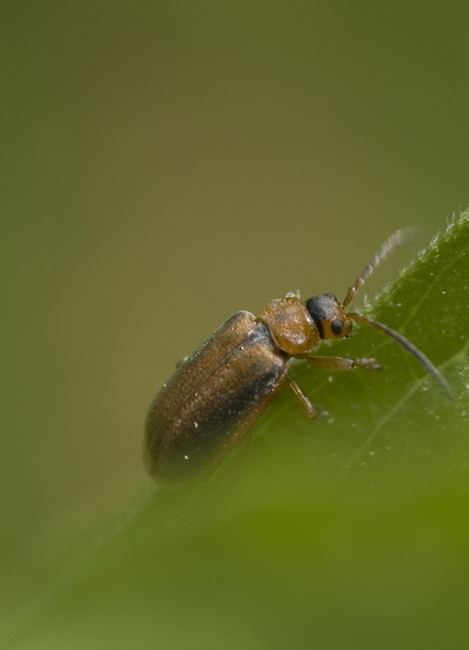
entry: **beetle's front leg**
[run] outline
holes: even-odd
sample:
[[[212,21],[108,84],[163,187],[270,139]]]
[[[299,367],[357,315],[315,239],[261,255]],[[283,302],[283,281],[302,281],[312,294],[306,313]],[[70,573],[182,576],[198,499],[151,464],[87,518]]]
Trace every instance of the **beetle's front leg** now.
[[[313,356],[313,357],[305,355],[306,356],[300,357],[319,367],[331,370],[351,370],[359,366],[363,367],[368,370],[377,370],[381,368],[374,358],[368,359],[363,358],[355,359],[346,359],[339,357],[329,357]]]

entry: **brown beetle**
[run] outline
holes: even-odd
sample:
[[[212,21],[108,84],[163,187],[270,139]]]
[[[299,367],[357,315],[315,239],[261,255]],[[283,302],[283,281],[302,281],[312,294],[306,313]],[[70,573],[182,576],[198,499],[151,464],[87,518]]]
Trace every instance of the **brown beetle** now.
[[[156,397],[150,409],[146,423],[144,461],[146,470],[157,482],[167,486],[180,487],[201,483],[210,476],[244,436],[285,385],[289,383],[310,419],[316,416],[316,409],[296,383],[288,377],[287,360],[293,356],[329,370],[350,370],[358,366],[368,369],[380,368],[374,359],[346,359],[338,357],[308,356],[323,339],[337,339],[349,337],[354,321],[369,325],[392,337],[414,356],[437,381],[447,394],[452,394],[448,384],[428,358],[401,335],[383,325],[363,316],[345,310],[372,271],[389,252],[408,237],[409,229],[396,232],[381,248],[349,291],[341,304],[332,294],[318,295],[304,302],[292,294],[267,304],[257,318],[247,311],[240,311],[231,317],[189,358],[182,364]]]

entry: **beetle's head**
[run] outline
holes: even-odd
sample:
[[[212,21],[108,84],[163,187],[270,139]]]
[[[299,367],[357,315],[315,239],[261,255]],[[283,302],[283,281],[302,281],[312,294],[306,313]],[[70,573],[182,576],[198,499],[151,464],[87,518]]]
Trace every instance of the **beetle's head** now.
[[[437,381],[446,393],[451,397],[451,390],[448,384],[437,369],[428,358],[403,336],[386,326],[360,314],[346,311],[346,307],[354,298],[360,288],[373,271],[394,247],[401,244],[413,235],[414,229],[406,229],[397,232],[386,241],[381,248],[373,257],[361,275],[349,289],[343,302],[339,303],[336,297],[331,294],[318,295],[306,301],[305,305],[318,330],[321,339],[343,338],[350,336],[354,321],[368,325],[380,331],[396,341],[406,350],[416,358],[419,362]]]
[[[311,298],[306,301],[306,307],[318,330],[321,339],[342,338],[349,337],[352,329],[353,322],[342,305],[333,294],[323,294]]]

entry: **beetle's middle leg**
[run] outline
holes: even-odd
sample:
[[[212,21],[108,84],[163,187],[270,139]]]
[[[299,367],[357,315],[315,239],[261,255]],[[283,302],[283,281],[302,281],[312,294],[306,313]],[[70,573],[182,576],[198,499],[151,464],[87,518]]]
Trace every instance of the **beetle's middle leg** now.
[[[369,370],[377,370],[381,368],[374,358],[368,359],[364,358],[352,359],[347,359],[339,357],[329,357],[313,356],[313,357],[305,355],[301,357],[311,363],[322,368],[333,370],[351,370],[359,366]]]
[[[305,395],[296,382],[287,376],[287,380],[291,388],[295,394],[299,401],[302,408],[307,414],[308,418],[313,419],[318,416],[318,412],[312,403],[306,395]]]

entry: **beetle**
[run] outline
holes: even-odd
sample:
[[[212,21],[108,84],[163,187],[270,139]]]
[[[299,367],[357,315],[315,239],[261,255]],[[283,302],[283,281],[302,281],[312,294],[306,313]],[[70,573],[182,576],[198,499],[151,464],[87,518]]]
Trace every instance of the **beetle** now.
[[[366,369],[379,369],[376,359],[347,359],[339,357],[309,356],[322,340],[348,338],[354,322],[369,325],[391,337],[411,353],[436,380],[447,394],[451,395],[449,385],[429,359],[403,336],[380,323],[345,309],[368,277],[393,248],[408,239],[410,229],[403,229],[391,236],[374,256],[341,303],[331,294],[318,295],[304,302],[294,293],[268,303],[257,318],[250,312],[240,311],[227,320],[191,357],[184,361],[153,401],[145,423],[144,462],[147,472],[160,484],[175,488],[198,485],[209,477],[247,433],[253,424],[288,383],[309,418],[317,417],[316,409],[297,384],[288,375],[287,361],[293,357],[330,370],[350,370],[360,366]]]

